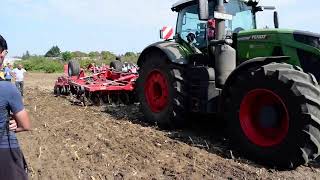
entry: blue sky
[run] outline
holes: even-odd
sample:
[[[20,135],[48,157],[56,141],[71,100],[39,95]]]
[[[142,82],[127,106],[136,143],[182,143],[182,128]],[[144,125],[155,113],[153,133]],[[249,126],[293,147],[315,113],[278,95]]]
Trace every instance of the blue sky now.
[[[94,51],[108,50],[118,54],[130,51],[140,52],[146,45],[159,40],[159,29],[165,25],[175,26],[176,16],[170,9],[172,5],[176,0],[71,0],[1,0],[1,23],[0,34],[7,39],[9,47],[9,56],[18,56],[29,50],[31,54],[44,54],[48,49],[54,45],[58,45],[62,51],[74,51],[78,50],[87,52]],[[291,0],[260,0],[260,4],[267,5],[275,5],[278,9],[280,17],[280,25],[284,28],[298,29],[316,32],[320,33],[320,27],[318,22],[320,15],[317,8],[320,7],[320,1],[313,0],[312,4],[298,4],[305,1]],[[272,12],[262,12],[258,19],[260,28],[268,25],[272,27]],[[312,2],[310,0],[304,2]]]

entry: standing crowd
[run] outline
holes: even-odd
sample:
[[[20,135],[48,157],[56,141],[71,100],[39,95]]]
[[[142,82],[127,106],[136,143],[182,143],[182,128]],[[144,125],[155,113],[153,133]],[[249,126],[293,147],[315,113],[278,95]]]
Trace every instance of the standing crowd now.
[[[26,71],[21,64],[18,64],[15,69],[14,67],[13,69],[13,65],[9,63],[8,62],[5,66],[1,66],[0,69],[0,78],[4,79],[5,81],[12,82],[14,81],[17,88],[21,94],[21,96],[24,96],[24,90],[23,92],[24,84],[24,78]]]

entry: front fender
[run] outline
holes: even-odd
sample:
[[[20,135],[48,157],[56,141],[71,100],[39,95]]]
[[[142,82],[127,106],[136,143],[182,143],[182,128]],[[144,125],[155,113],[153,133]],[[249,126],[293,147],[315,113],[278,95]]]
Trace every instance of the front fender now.
[[[276,56],[272,57],[259,57],[248,60],[239,65],[229,76],[223,88],[222,95],[219,104],[219,112],[221,112],[224,110],[222,109],[226,96],[228,96],[227,92],[229,87],[234,83],[238,74],[249,69],[256,67],[261,67],[270,63],[274,62],[279,63],[286,62],[290,60],[290,57],[286,56]]]
[[[160,52],[159,51],[164,53],[172,63],[179,64],[188,64],[189,60],[188,62],[187,56],[191,53],[181,45],[175,42],[169,41],[161,41],[163,42],[158,42],[150,45],[142,51],[141,55],[139,57],[138,62],[138,66],[141,66],[142,63],[145,59],[146,54],[152,53],[156,51]]]
[[[270,63],[275,62],[279,63],[288,61],[289,59],[290,61],[290,57],[286,56],[274,56],[272,57],[259,57],[248,60],[240,64],[228,77],[224,87],[228,87],[233,81],[239,72],[240,73],[241,71],[245,71],[253,67],[262,66],[266,65]]]

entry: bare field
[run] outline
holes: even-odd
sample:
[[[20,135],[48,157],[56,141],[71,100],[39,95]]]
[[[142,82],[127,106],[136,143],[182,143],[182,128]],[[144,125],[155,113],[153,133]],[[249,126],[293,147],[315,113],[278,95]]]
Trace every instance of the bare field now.
[[[89,179],[93,180],[116,179],[320,179],[320,168],[315,166],[307,167],[303,166],[293,171],[278,171],[259,166],[245,160],[233,158],[232,152],[227,148],[225,140],[221,137],[216,137],[204,132],[199,128],[190,128],[180,131],[168,132],[140,122],[143,117],[139,112],[137,105],[128,106],[82,107],[73,105],[67,97],[54,97],[52,90],[54,82],[59,74],[30,73],[26,80],[26,92],[25,101],[26,107],[30,114],[33,126],[33,131],[19,134],[19,140],[29,166],[31,179]]]

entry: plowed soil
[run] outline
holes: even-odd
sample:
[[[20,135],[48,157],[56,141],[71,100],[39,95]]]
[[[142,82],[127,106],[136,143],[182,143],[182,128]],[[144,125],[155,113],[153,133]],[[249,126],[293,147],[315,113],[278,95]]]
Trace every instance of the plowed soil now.
[[[52,92],[54,82],[59,74],[51,74],[31,73],[26,80],[26,88],[25,105],[30,114],[33,126],[33,131],[19,134],[18,137],[30,169],[30,179],[71,179],[89,179],[93,180],[116,179],[320,179],[320,167],[316,165],[303,166],[291,171],[279,171],[260,166],[238,157],[228,148],[226,140],[218,135],[213,135],[214,119],[210,121],[199,118],[186,129],[178,131],[165,131],[148,124],[142,123],[143,117],[139,110],[138,105],[126,106],[111,105],[102,107],[84,107],[74,104],[69,97],[55,97]]]

